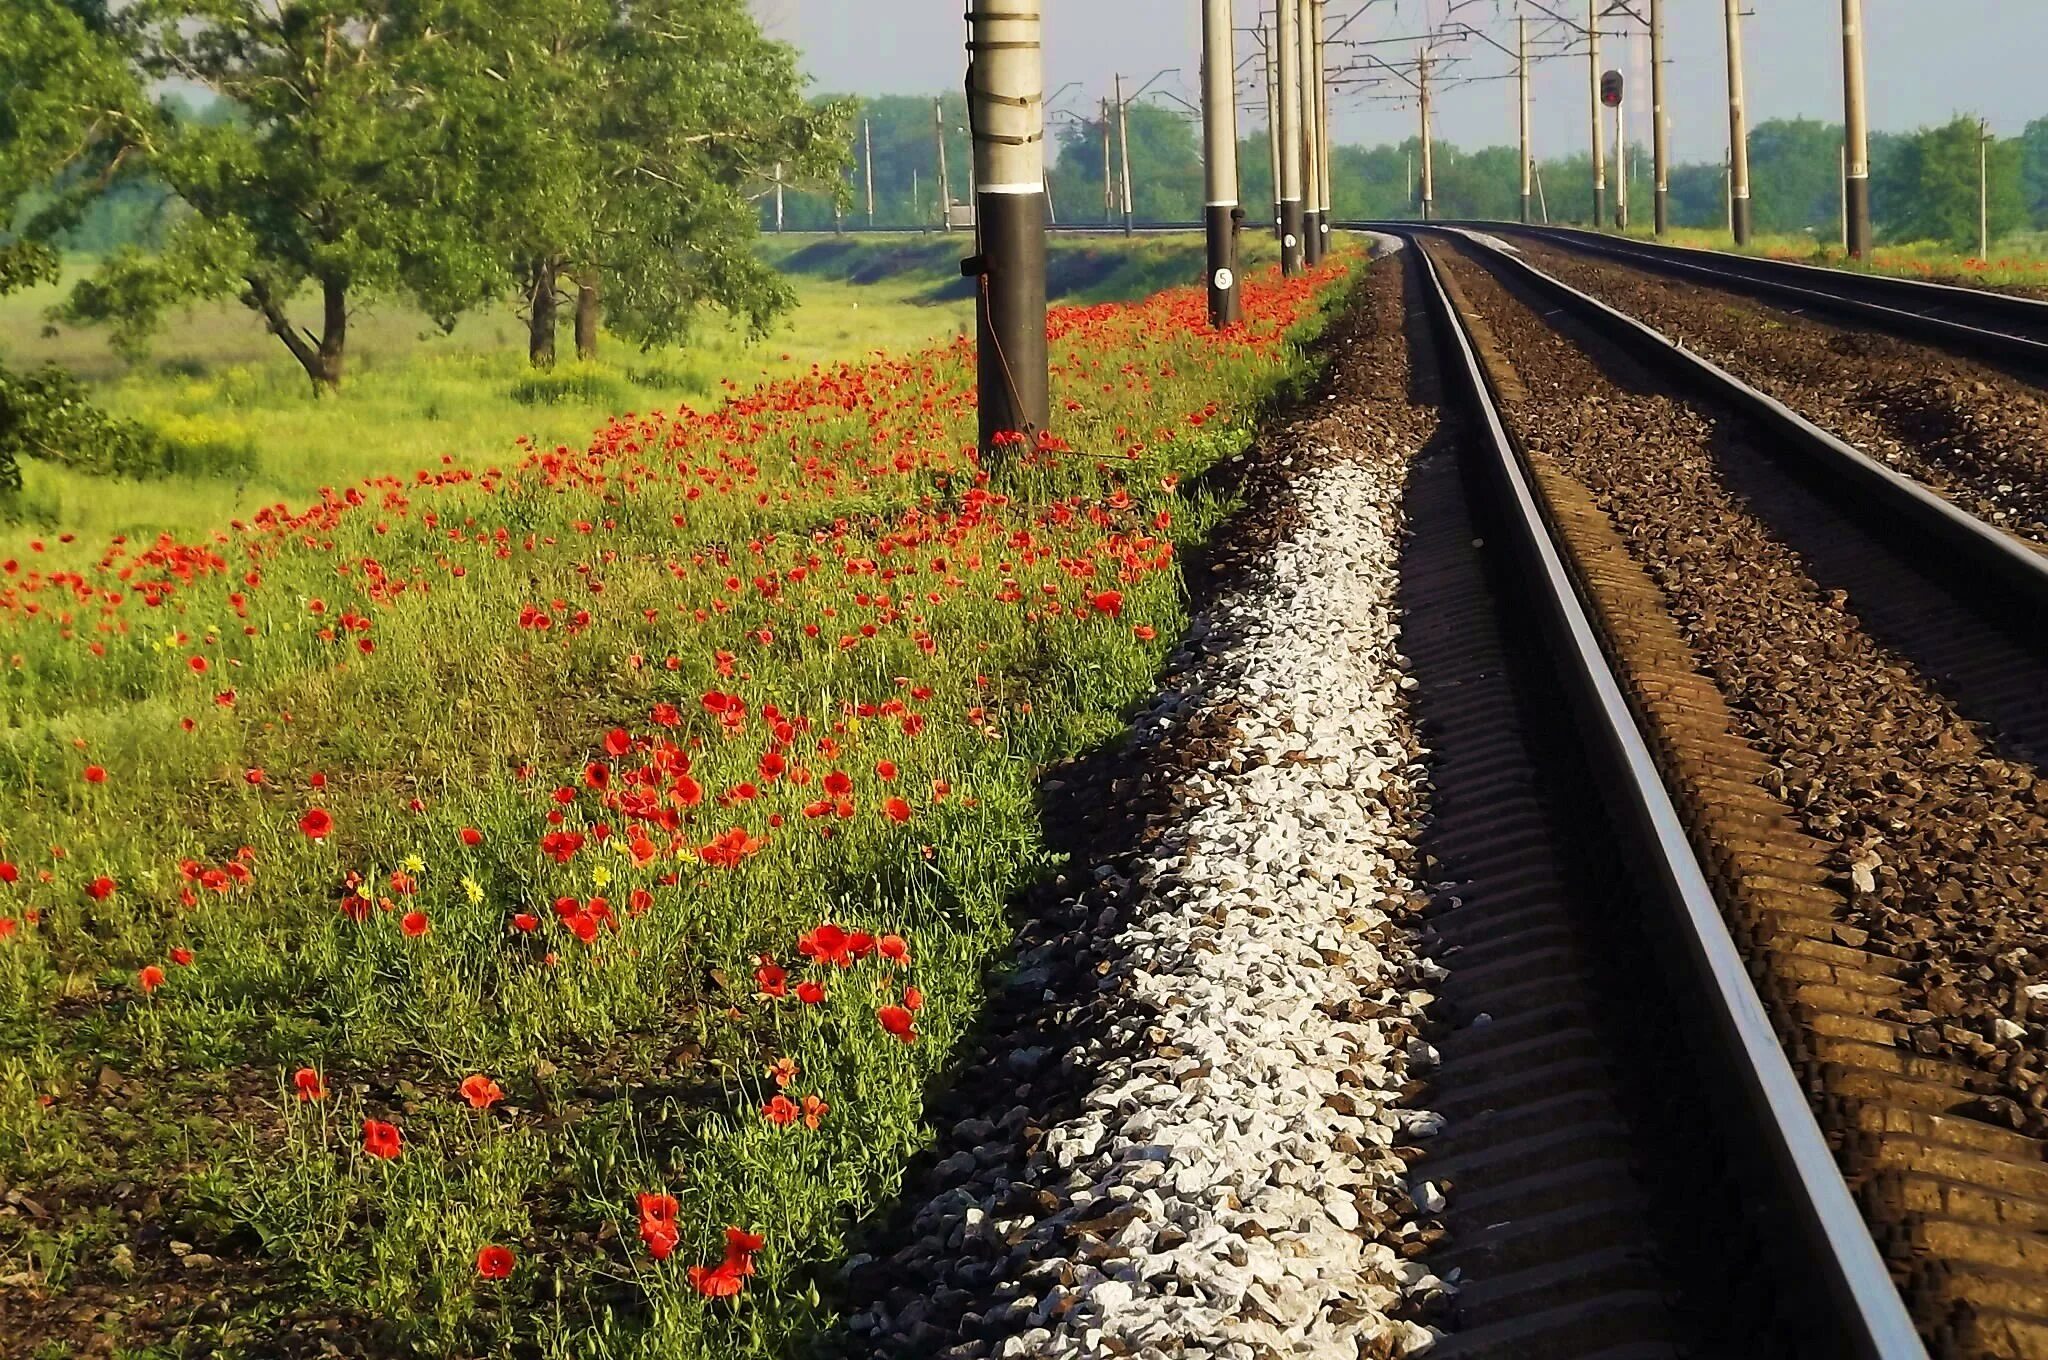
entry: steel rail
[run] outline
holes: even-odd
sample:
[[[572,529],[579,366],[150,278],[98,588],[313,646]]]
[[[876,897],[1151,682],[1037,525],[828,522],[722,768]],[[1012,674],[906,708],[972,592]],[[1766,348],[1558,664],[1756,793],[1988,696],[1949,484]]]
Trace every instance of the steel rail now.
[[[1690,973],[1688,992],[1704,1001],[1703,1025],[1717,1042],[1726,1078],[1740,1090],[1740,1134],[1771,1183],[1775,1201],[1793,1216],[1799,1268],[1833,1306],[1830,1319],[1840,1354],[1868,1360],[1926,1360],[1926,1351],[1834,1159],[1730,933],[1676,808],[1610,664],[1555,536],[1532,490],[1530,474],[1506,431],[1469,335],[1427,252],[1417,248],[1430,317],[1442,339],[1452,385],[1477,423],[1487,474],[1501,494],[1529,587],[1596,768],[1604,770],[1617,824],[1634,837],[1649,890],[1670,907],[1669,931]],[[1404,223],[1385,229],[1415,245],[1421,233]]]
[[[1770,434],[1761,447],[1833,494],[1852,496],[1867,514],[1881,517],[1922,549],[1909,554],[1916,568],[1941,583],[1963,606],[1988,619],[2030,651],[2048,651],[2048,552],[1972,515],[1938,493],[1858,449],[1694,351],[1630,315],[1566,283],[1468,228],[1436,228],[1486,256],[1491,262],[1623,345],[1640,360],[1662,366],[1668,374],[1709,399],[1732,406]]]
[[[1504,236],[1522,236],[1588,254],[1635,264],[1676,278],[1703,281],[1763,299],[1827,313],[1859,325],[2037,373],[2048,373],[2048,303],[1987,290],[1709,250],[1644,242],[1567,227],[1471,222],[1458,224]]]

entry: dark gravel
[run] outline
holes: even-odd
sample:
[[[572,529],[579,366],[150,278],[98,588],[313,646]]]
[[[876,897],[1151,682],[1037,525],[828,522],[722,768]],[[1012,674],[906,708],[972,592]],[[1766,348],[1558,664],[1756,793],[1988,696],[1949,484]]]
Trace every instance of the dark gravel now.
[[[1869,948],[1910,962],[1908,1003],[1886,1017],[1908,1025],[1913,1048],[1995,1073],[2003,1095],[1982,1113],[2037,1136],[2048,1132],[2048,1026],[2027,1017],[2026,987],[2048,970],[2048,783],[2033,766],[2004,758],[1903,659],[1872,640],[1842,593],[1823,590],[1800,559],[1729,488],[1716,461],[1742,445],[1742,431],[1670,395],[1613,348],[1591,341],[1598,362],[1507,292],[1485,268],[1445,251],[1467,301],[1488,321],[1527,394],[1503,409],[1514,435],[1533,453],[1546,454],[1586,486],[1663,590],[1686,640],[1746,727],[1744,734],[1776,766],[1777,789],[1809,833],[1832,847],[1831,865],[1850,901],[1851,922],[1871,933]]]
[[[1678,282],[1634,267],[1590,259],[1568,250],[1516,242],[1529,262],[1676,338],[1871,455],[1935,489],[1972,514],[2038,543],[2048,544],[2048,393],[2000,371],[1914,342],[1830,324],[1713,287]]]

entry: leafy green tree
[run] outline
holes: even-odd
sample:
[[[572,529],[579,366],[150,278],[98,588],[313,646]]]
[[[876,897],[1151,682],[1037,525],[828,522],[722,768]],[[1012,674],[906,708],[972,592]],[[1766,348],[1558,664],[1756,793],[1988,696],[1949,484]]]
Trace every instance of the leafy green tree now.
[[[932,96],[894,95],[857,100],[826,99],[819,106],[838,105],[844,110],[845,126],[843,159],[830,179],[830,191],[820,192],[799,182],[784,186],[784,223],[788,230],[815,231],[842,225],[854,231],[867,226],[863,119],[872,142],[877,227],[935,227],[939,224],[937,136]],[[971,164],[964,95],[954,91],[941,96],[950,188],[956,200],[967,199]],[[763,186],[757,195],[760,221],[765,229],[774,226],[773,186]],[[835,193],[843,193],[843,208],[835,215]],[[1060,200],[1061,218],[1068,216],[1065,200]]]
[[[1962,248],[1974,248],[1978,236],[1980,123],[1974,118],[1960,115],[1944,125],[1924,129],[1903,140],[1897,167],[1897,203],[1887,203],[1886,234],[1896,240],[1943,241]],[[2021,185],[2022,146],[2014,139],[1994,140],[1988,148],[1988,211],[1990,234],[1993,240],[2022,226],[2027,219]]]
[[[2022,191],[2029,220],[2034,227],[2048,229],[2048,117],[2030,121],[2020,137],[2020,170]]]
[[[1196,125],[1185,112],[1134,102],[1127,111],[1133,215],[1138,221],[1198,221],[1203,200],[1203,174]],[[1074,205],[1071,220],[1093,220],[1095,205],[1101,202],[1104,164],[1100,122],[1090,125],[1068,123],[1059,134],[1059,155],[1052,177],[1057,202]],[[1121,183],[1122,147],[1113,134],[1109,150],[1112,180]],[[1119,188],[1113,217],[1121,222],[1121,192]]]

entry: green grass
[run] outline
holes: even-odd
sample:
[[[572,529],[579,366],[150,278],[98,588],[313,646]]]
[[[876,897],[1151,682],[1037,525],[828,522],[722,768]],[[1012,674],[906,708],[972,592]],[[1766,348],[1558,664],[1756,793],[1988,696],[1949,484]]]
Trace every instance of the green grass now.
[[[2048,232],[2022,232],[1993,242],[1988,261],[1941,243],[1927,242],[1889,244],[1876,247],[1867,263],[1860,265],[1850,263],[1838,239],[1822,240],[1804,233],[1754,234],[1745,253],[1772,258],[1844,268],[1856,268],[1879,274],[2002,289],[2048,290]],[[1667,239],[1677,245],[1728,251],[1737,249],[1725,229],[1673,228]],[[1652,240],[1653,227],[1632,224],[1628,235]]]
[[[0,1184],[33,1188],[37,1211],[0,1215],[11,1343],[142,1356],[268,1357],[332,1334],[376,1356],[700,1359],[786,1355],[830,1323],[829,1280],[854,1224],[888,1202],[921,1140],[923,1098],[975,1021],[1017,887],[1056,868],[1038,825],[1036,772],[1114,738],[1187,622],[1179,551],[1215,530],[1230,502],[1194,476],[1245,445],[1266,402],[1297,383],[1342,266],[1306,280],[1254,279],[1244,329],[1210,335],[1198,290],[1054,318],[1058,441],[986,477],[973,456],[972,349],[956,342],[772,381],[717,410],[619,419],[569,447],[464,459],[423,483],[397,469],[312,510],[157,548],[79,537],[77,576],[52,577],[40,555],[0,565]],[[720,1261],[728,1225],[766,1239],[735,1299],[703,1298],[688,1270]],[[826,922],[907,941],[903,960],[805,957],[801,943]],[[794,1063],[787,1094],[828,1104],[816,1128],[769,1121],[778,1059]],[[494,373],[489,409],[529,419],[558,407],[516,404],[514,364]],[[764,956],[826,989],[815,1005],[776,992]],[[509,1279],[478,1277],[484,1245],[514,1249]],[[365,1119],[403,1130],[397,1157],[375,1156]],[[912,1042],[890,1035],[883,1007],[916,1005]],[[504,1091],[483,1111],[458,1094],[472,1075]],[[675,1197],[673,1253],[664,1214],[649,1220],[639,1195]],[[462,447],[505,450],[509,429],[476,426]],[[300,1100],[301,1068],[326,1090]]]

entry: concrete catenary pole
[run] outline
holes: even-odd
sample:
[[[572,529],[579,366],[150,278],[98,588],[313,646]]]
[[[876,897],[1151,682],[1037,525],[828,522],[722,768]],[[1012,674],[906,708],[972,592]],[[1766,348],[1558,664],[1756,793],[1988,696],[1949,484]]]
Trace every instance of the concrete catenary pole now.
[[[1991,140],[1987,120],[1980,119],[1979,154],[1979,215],[1979,242],[1978,259],[1988,261],[1989,255],[1988,211],[1988,150]]]
[[[1278,65],[1275,56],[1277,37],[1271,24],[1263,27],[1263,61],[1267,90],[1266,108],[1272,190],[1272,221],[1275,240],[1282,236],[1281,181],[1282,175],[1279,118],[1279,88]]]
[[[1525,16],[1518,19],[1518,111],[1520,158],[1520,221],[1525,224],[1531,223],[1533,157],[1530,67],[1528,49],[1527,20]]]
[[[1650,26],[1651,94],[1653,126],[1654,184],[1654,223],[1656,235],[1662,239],[1669,231],[1669,115],[1666,96],[1664,0],[1650,0]]]
[[[1296,0],[1277,0],[1277,40],[1280,92],[1280,124],[1281,177],[1280,181],[1282,268],[1285,275],[1299,274],[1303,266],[1303,213],[1300,42],[1298,34],[1298,8]]]
[[[1236,71],[1231,0],[1203,0],[1204,40],[1202,66],[1205,196],[1209,320],[1217,329],[1237,321],[1241,316],[1237,284],[1236,227],[1239,216],[1236,107]]]
[[[1626,230],[1629,223],[1629,180],[1631,164],[1626,137],[1626,94],[1615,106],[1615,161],[1616,183],[1614,224],[1618,230]]]
[[[1295,0],[1297,20],[1297,38],[1299,43],[1300,105],[1299,123],[1302,147],[1303,251],[1304,262],[1310,266],[1320,261],[1322,250],[1320,199],[1319,135],[1317,128],[1315,78],[1316,63],[1313,0]]]
[[[1751,238],[1751,211],[1740,0],[1725,0],[1725,21],[1730,131],[1729,136],[1730,228],[1735,244],[1746,247]]]
[[[1117,118],[1120,160],[1121,202],[1124,235],[1128,238],[1134,234],[1133,189],[1131,179],[1130,146],[1127,115],[1128,105],[1122,96],[1121,78],[1119,73],[1115,78]]]
[[[863,135],[866,201],[866,212],[868,225],[872,229],[876,223],[873,154],[870,119],[863,118]]]
[[[994,455],[1012,434],[1032,440],[1048,427],[1050,403],[1046,329],[1046,276],[1044,94],[1040,11],[1035,0],[1007,0],[1002,8],[969,10],[967,104],[976,197],[977,254],[962,271],[977,277],[977,363],[980,449]]]
[[[774,164],[774,195],[775,231],[780,234],[784,229],[783,163],[779,161]]]
[[[1844,61],[1845,132],[1847,147],[1846,191],[1849,256],[1860,260],[1867,257],[1871,241],[1867,112],[1864,57],[1864,41],[1861,0],[1842,0]]]
[[[945,141],[945,129],[942,100],[934,99],[934,123],[937,157],[939,204],[939,222],[941,230],[950,233],[952,226],[950,182]]]
[[[1418,51],[1417,80],[1420,117],[1421,205],[1422,220],[1431,221],[1435,218],[1434,203],[1432,109],[1429,76],[1430,59],[1426,48]]]
[[[1596,230],[1605,223],[1607,190],[1604,133],[1602,122],[1600,36],[1598,28],[1599,16],[1599,0],[1588,0],[1588,29],[1591,117],[1590,121],[1593,193],[1592,225]]]
[[[1107,226],[1114,220],[1116,207],[1116,198],[1114,189],[1111,105],[1110,100],[1105,97],[1101,103],[1104,222]]]
[[[1333,240],[1332,205],[1332,137],[1328,112],[1328,53],[1326,0],[1313,0],[1315,32],[1315,65],[1314,78],[1317,138],[1318,188],[1318,231],[1321,254],[1327,254]]]

